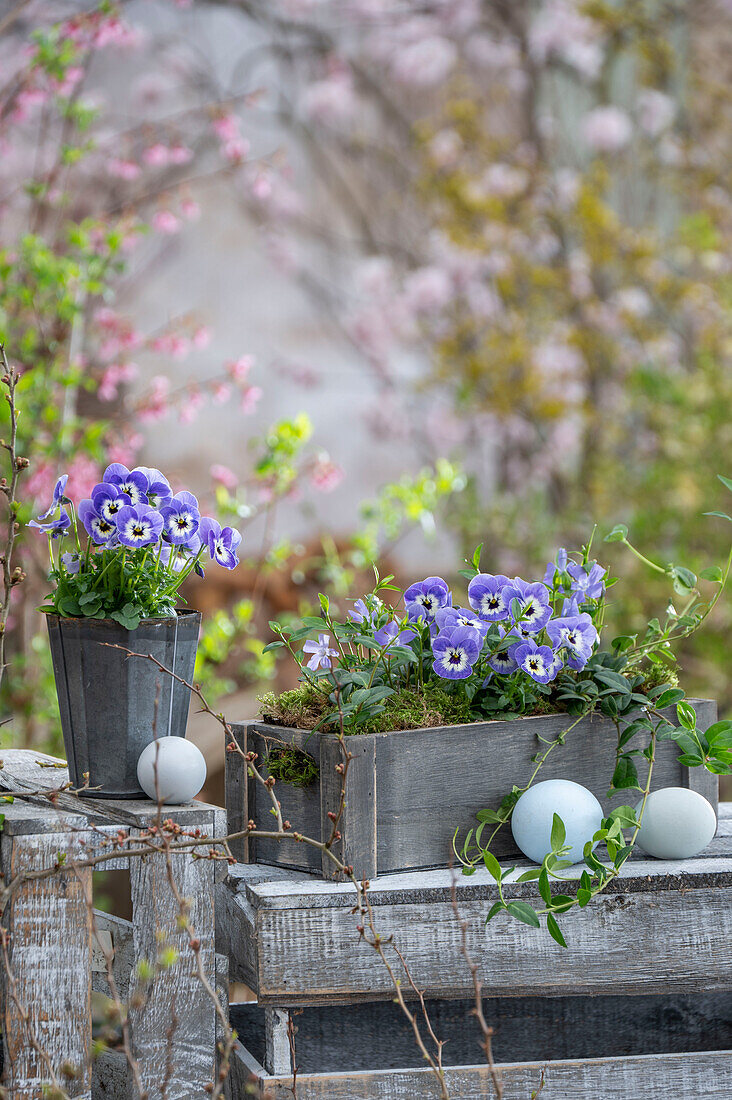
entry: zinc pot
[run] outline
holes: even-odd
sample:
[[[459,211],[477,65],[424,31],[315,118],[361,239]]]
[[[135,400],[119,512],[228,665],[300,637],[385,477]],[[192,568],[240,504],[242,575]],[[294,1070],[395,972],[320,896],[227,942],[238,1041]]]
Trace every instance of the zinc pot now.
[[[197,611],[179,611],[176,616],[143,619],[135,630],[127,630],[112,619],[68,618],[47,614],[48,631],[70,779],[74,786],[88,788],[80,792],[84,797],[129,799],[146,797],[138,784],[136,769],[140,753],[156,737],[185,736],[191,691],[162,671],[149,659],[129,656],[116,646],[155,657],[164,667],[191,683],[193,675],[201,617]]]
[[[534,755],[561,734],[575,719],[556,714],[456,726],[349,735],[343,739],[350,757],[344,810],[339,819],[340,837],[332,848],[361,877],[447,866],[453,861],[452,842],[456,828],[461,839],[477,824],[475,813],[484,808],[496,809],[513,786],[525,787],[535,769]],[[288,747],[307,753],[316,764],[317,778],[304,788],[277,779],[275,790],[284,818],[290,820],[293,831],[327,842],[332,833],[332,815],[339,812],[342,780],[336,768],[344,758],[336,735],[253,722],[232,724],[232,732],[244,753],[254,752],[265,776],[269,752]],[[591,789],[608,813],[613,806],[638,801],[639,791],[619,791],[611,800],[607,796],[615,761],[618,732],[610,719],[595,715],[583,719],[550,754],[536,779],[571,779]],[[238,753],[226,753],[228,831],[244,830],[250,820],[263,832],[273,828],[268,790],[246,774],[246,763]],[[255,835],[231,845],[235,855],[241,860],[281,865],[333,878],[332,862],[317,849],[292,839],[278,841]],[[674,741],[658,742],[651,789],[672,786],[688,787],[704,795],[717,810],[719,779],[702,768],[688,768],[677,760],[681,751]],[[498,859],[520,856],[508,826],[498,832],[492,848]],[[690,700],[702,732],[716,721],[717,707],[711,700]],[[641,783],[645,782],[648,764],[643,756],[635,757]],[[674,707],[664,713],[670,722],[678,724]]]

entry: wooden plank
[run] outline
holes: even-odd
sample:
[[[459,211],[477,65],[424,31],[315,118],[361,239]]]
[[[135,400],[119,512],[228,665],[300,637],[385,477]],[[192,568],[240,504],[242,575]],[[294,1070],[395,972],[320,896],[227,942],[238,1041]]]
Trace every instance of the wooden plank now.
[[[319,839],[321,834],[321,812],[319,786],[317,782],[307,787],[299,787],[278,782],[274,791],[280,803],[283,819],[290,821],[294,829],[306,836]],[[281,743],[290,744],[314,757],[319,765],[319,746],[323,738],[318,732],[283,729],[256,724],[249,727],[248,742],[250,750],[258,754],[257,764],[264,777],[269,775],[266,760],[270,748]],[[290,839],[279,841],[253,838],[249,842],[250,859],[297,869],[321,871],[321,856],[319,851]],[[249,812],[259,828],[265,830],[271,829],[275,820],[271,812],[271,801],[268,794],[255,779],[250,778],[248,789]]]
[[[652,863],[639,863],[585,910],[568,913],[561,921],[570,949],[560,950],[544,929],[534,929],[504,917],[484,926],[485,915],[496,896],[495,884],[462,879],[457,884],[460,912],[468,923],[469,951],[480,963],[485,995],[559,995],[563,993],[655,993],[732,988],[732,956],[727,948],[732,931],[732,859],[689,861],[671,873],[659,874]],[[391,991],[388,974],[372,948],[355,938],[352,890],[341,884],[313,883],[309,892],[284,883],[276,882],[249,887],[246,902],[257,899],[248,949],[257,951],[251,966],[260,1002],[279,1006],[383,998]],[[470,995],[469,974],[460,953],[460,937],[444,872],[431,873],[444,880],[422,890],[414,881],[409,887],[398,879],[420,879],[427,876],[392,876],[386,887],[377,879],[371,897],[376,925],[384,937],[392,935],[406,959],[417,985],[430,997],[457,997]],[[531,883],[506,886],[505,897],[531,897]],[[238,957],[240,947],[233,942],[230,951]]]
[[[4,1047],[4,1083],[11,1097],[26,1100],[42,1100],[52,1082],[65,1089],[70,1097],[91,1099],[91,1075],[88,1052],[91,1029],[91,870],[70,868],[49,878],[25,883],[12,898],[2,920],[10,935],[10,967],[14,982],[10,981],[2,966],[3,982],[2,1028]],[[54,866],[61,853],[69,862],[83,857],[79,835],[48,832],[33,836],[2,836],[2,871],[8,881],[24,871]],[[64,1064],[73,1067],[77,1074],[71,1078],[64,1073]]]
[[[93,963],[92,970],[92,990],[111,996],[104,953],[99,943],[99,935],[107,933],[111,940],[111,946],[113,951],[112,972],[117,992],[121,1000],[126,1001],[129,994],[130,978],[134,968],[134,936],[132,922],[111,914],[94,909],[92,948]]]
[[[625,996],[511,997],[483,998],[484,1016],[494,1031],[492,1044],[495,1060],[507,1063],[554,1059],[611,1057],[732,1049],[732,999],[726,990],[714,994],[638,996],[631,1001]],[[294,1016],[296,1061],[299,1074],[401,1068],[422,1064],[412,1029],[399,1005],[392,1000],[354,1004],[322,1005],[300,1009]],[[443,1043],[444,1066],[470,1065],[482,1059],[481,1036],[473,1011],[474,1000],[431,1000],[426,1002],[432,1028]],[[249,1051],[265,1066],[265,1009],[254,1002],[231,1006],[231,1023]]]
[[[225,800],[227,811],[227,832],[233,834],[246,829],[249,818],[249,802],[247,794],[248,780],[246,766],[241,756],[237,753],[227,751],[225,755]],[[233,723],[231,727],[233,739],[244,754],[248,751],[248,723]],[[244,838],[229,843],[231,850],[236,859],[246,863],[249,859],[249,841]]]
[[[179,905],[171,888],[163,854],[134,858],[130,869],[135,952],[137,962],[145,960],[154,967],[167,946],[178,952],[176,961],[162,970],[158,967],[141,1006],[131,1008],[130,1018],[133,1049],[139,1064],[141,1078],[150,1100],[204,1100],[215,1073],[215,1054],[216,1023],[213,1003],[196,973],[194,956],[185,933],[177,928]],[[204,859],[192,860],[188,852],[171,855],[172,872],[180,894],[189,901],[189,917],[200,943],[200,956],[206,977],[213,988],[217,982],[214,943],[214,924],[215,864]]]
[[[264,1064],[268,1073],[278,1076],[291,1074],[292,1069],[290,1039],[288,1030],[289,1020],[289,1013],[276,1008],[264,1009],[265,1059]]]
[[[671,1097],[702,1097],[706,1100],[728,1100],[732,1092],[732,1051],[650,1055],[630,1058],[582,1059],[501,1065],[505,1100],[524,1100],[539,1088],[543,1076],[542,1100],[624,1100],[667,1100]],[[440,1095],[434,1077],[428,1068],[310,1075],[297,1075],[297,1100],[406,1100]],[[445,1075],[449,1095],[456,1100],[486,1100],[494,1095],[487,1065],[447,1068]],[[264,1076],[259,1078],[263,1088],[269,1089],[274,1100],[292,1100],[292,1078]],[[235,1056],[244,1079],[251,1075],[257,1064],[238,1046]]]
[[[345,749],[351,756],[347,777],[344,808],[340,823],[341,840],[335,840],[332,850],[345,864],[353,866],[356,877],[370,879],[377,874],[376,765],[376,738],[368,735],[346,737]],[[323,737],[320,741],[320,796],[321,838],[327,839],[332,831],[332,821],[328,816],[329,812],[337,816],[341,802],[342,776],[337,769],[344,764],[344,755],[337,738]],[[324,878],[337,880],[342,878],[329,858],[323,853],[321,867]]]

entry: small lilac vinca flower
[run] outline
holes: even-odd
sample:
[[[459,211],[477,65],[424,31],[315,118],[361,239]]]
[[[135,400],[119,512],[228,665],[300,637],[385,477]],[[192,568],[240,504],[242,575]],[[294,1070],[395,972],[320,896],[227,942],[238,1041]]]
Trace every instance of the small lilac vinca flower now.
[[[122,507],[131,503],[130,496],[121,491],[116,484],[108,483],[99,483],[91,490],[91,500],[97,513],[111,524],[116,524],[116,517]]]
[[[519,667],[523,669],[531,678],[540,683],[547,683],[554,678],[558,670],[555,661],[554,653],[550,647],[545,645],[540,646],[532,638],[514,649],[514,658]]]
[[[305,642],[303,646],[303,652],[313,655],[307,663],[307,667],[315,672],[318,668],[331,668],[331,657],[338,657],[338,651],[329,647],[330,639],[330,635],[325,633],[320,633],[317,641],[310,639]]]
[[[510,584],[509,578],[503,575],[477,574],[470,582],[468,588],[468,599],[471,607],[487,622],[497,622],[505,620],[509,617],[509,606],[504,597],[503,593]]]
[[[369,609],[364,599],[360,598],[354,602],[354,608],[347,611],[347,617],[354,623],[366,625],[371,625],[373,620],[373,614]]]
[[[228,526],[223,529],[217,521],[205,516],[200,522],[199,531],[200,539],[208,548],[211,560],[229,569],[235,568],[239,561],[236,551],[242,540],[241,534],[236,530]]]
[[[92,499],[85,499],[79,502],[78,515],[86,530],[96,544],[108,544],[116,541],[117,537],[116,515],[113,520],[105,519],[97,509]]]
[[[593,647],[600,638],[589,614],[584,613],[579,615],[553,619],[547,625],[546,629],[556,651],[563,648],[568,651],[567,664],[573,669],[578,671],[584,668],[589,658],[592,654]]]
[[[47,510],[36,518],[39,523],[53,514],[60,505],[64,503],[69,503],[68,498],[65,497],[65,490],[69,475],[65,474],[59,477],[55,485],[51,504]]]
[[[374,632],[374,638],[378,645],[382,647],[389,647],[406,645],[416,637],[416,632],[409,629],[400,630],[398,622],[390,621],[383,627]]]
[[[511,617],[516,621],[520,619],[520,626],[523,632],[534,634],[539,632],[546,624],[552,615],[552,611],[549,601],[549,592],[546,586],[540,582],[531,583],[524,581],[520,578],[515,578],[509,587],[505,589],[503,595],[511,611]],[[513,600],[519,600],[519,614],[514,617],[512,605]]]
[[[473,665],[478,658],[480,650],[480,644],[475,630],[467,627],[459,627],[455,629],[441,632],[432,640],[432,649],[434,658],[433,669],[438,676],[448,679],[467,679],[473,671]]]
[[[104,472],[102,480],[105,483],[116,485],[118,489],[129,497],[132,505],[147,504],[148,478],[140,467],[131,471],[122,463],[111,463]]]
[[[421,618],[430,624],[434,621],[437,610],[451,605],[452,597],[447,584],[442,578],[433,576],[412,584],[406,590],[404,594],[405,605],[410,621],[415,622]]]
[[[481,619],[471,608],[458,608],[448,607],[439,609],[436,613],[435,620],[440,630],[451,630],[459,627],[463,627],[474,630],[482,645],[490,625],[488,621]]]
[[[589,571],[582,565],[571,561],[567,567],[567,571],[572,578],[572,591],[577,593],[581,603],[588,599],[600,599],[605,591],[604,579],[607,571],[596,562],[591,563]]]
[[[198,502],[194,495],[186,491],[181,491],[173,496],[170,501],[159,510],[163,520],[163,527],[165,539],[176,545],[187,545],[192,538],[197,534],[201,520]]]
[[[120,543],[131,548],[147,546],[155,543],[159,540],[163,527],[163,518],[160,513],[146,504],[125,505],[117,515],[117,532]]]
[[[39,529],[44,533],[49,535],[54,539],[62,536],[71,525],[71,521],[69,515],[62,509],[60,516],[52,520],[43,521],[42,516],[37,520],[32,520],[28,522],[27,526]]]

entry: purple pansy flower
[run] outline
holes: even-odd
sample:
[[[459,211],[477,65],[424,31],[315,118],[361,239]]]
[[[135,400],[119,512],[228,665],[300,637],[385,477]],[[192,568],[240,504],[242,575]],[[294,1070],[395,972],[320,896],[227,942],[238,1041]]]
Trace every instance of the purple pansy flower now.
[[[109,484],[116,485],[118,489],[129,497],[132,505],[147,504],[148,479],[140,467],[131,471],[122,463],[112,463],[106,469],[103,475],[102,482]]]
[[[242,540],[241,534],[236,530],[230,527],[222,528],[217,521],[205,516],[200,522],[199,533],[202,542],[207,546],[212,560],[229,569],[235,568],[239,561],[236,551]]]
[[[156,543],[161,536],[163,525],[163,518],[157,511],[146,504],[126,505],[117,514],[117,532],[119,540],[123,545],[134,548],[146,546]]]
[[[449,607],[440,609],[436,612],[435,621],[440,630],[452,630],[459,627],[463,627],[474,630],[482,645],[490,625],[487,621],[482,619],[472,610],[468,608],[457,608]]]
[[[394,646],[406,645],[416,637],[416,632],[409,629],[400,630],[398,622],[390,621],[383,627],[374,632],[374,638],[379,646],[392,648]]]
[[[67,573],[71,575],[74,575],[79,573],[81,566],[81,560],[79,554],[72,552],[66,552],[61,555],[60,559]]]
[[[433,669],[438,676],[449,679],[466,679],[472,674],[473,666],[479,655],[480,647],[474,628],[458,627],[457,629],[441,632],[433,639],[432,648],[434,658]]]
[[[545,645],[540,646],[532,639],[531,639],[515,648],[514,657],[519,667],[523,669],[531,678],[540,683],[547,683],[555,677],[557,670],[554,653],[550,647]]]
[[[442,578],[433,576],[412,584],[407,589],[404,594],[405,604],[409,619],[414,622],[421,618],[429,623],[433,623],[437,609],[452,605],[452,597],[447,584]]]
[[[324,668],[331,668],[331,657],[338,657],[338,651],[329,647],[330,639],[330,635],[325,633],[320,633],[317,642],[310,639],[305,642],[303,648],[303,652],[313,654],[307,663],[307,667],[315,672],[319,667]]]
[[[572,591],[578,594],[580,602],[590,599],[598,599],[602,597],[605,588],[603,579],[607,571],[596,562],[592,563],[589,571],[582,565],[571,561],[567,567],[567,571],[572,578]]]
[[[542,582],[528,583],[517,577],[504,592],[503,596],[510,609],[513,600],[518,600],[520,607],[519,615],[514,616],[512,610],[510,616],[516,620],[520,619],[520,626],[523,632],[534,634],[539,632],[546,624],[551,617],[552,611],[549,601],[549,592],[546,586]]]
[[[509,616],[509,604],[505,601],[503,593],[510,584],[509,578],[503,575],[477,574],[470,582],[468,588],[468,599],[471,606],[478,613],[480,617],[488,622],[496,622],[506,620]]]
[[[52,503],[46,511],[37,517],[38,522],[43,521],[53,514],[62,503],[67,502],[64,493],[69,475],[65,474],[59,477],[54,488]]]
[[[167,479],[158,469],[141,466],[137,466],[131,473],[143,473],[147,482],[147,503],[158,510],[172,499],[173,495],[171,487]]]
[[[578,671],[584,668],[599,637],[598,633],[589,614],[584,613],[579,615],[554,619],[549,622],[546,628],[555,650],[564,649],[568,650],[567,664],[572,668]]]
[[[26,526],[36,528],[55,539],[64,534],[67,529],[71,526],[70,516],[62,509],[60,516],[55,519],[44,522],[41,521],[42,517],[37,520],[31,520]]]
[[[96,512],[110,523],[115,524],[117,516],[122,507],[132,503],[129,495],[121,491],[116,484],[102,482],[95,485],[91,492],[91,500]]]
[[[563,572],[567,569],[568,559],[568,554],[566,549],[560,548],[557,553],[555,561],[547,563],[546,571],[542,582],[549,587],[553,587],[555,577],[557,573]]]
[[[515,658],[515,651],[521,643],[517,641],[514,644],[502,649],[495,653],[490,657],[488,662],[490,666],[494,671],[504,675],[508,675],[516,671],[518,667]],[[502,639],[506,636],[506,632],[504,628],[499,626],[500,635]],[[514,632],[508,632],[510,635]]]
[[[107,544],[116,541],[117,535],[116,522],[105,519],[95,507],[93,499],[85,499],[79,502],[78,511],[79,517],[87,532],[96,544]]]
[[[163,520],[164,537],[175,545],[187,545],[199,530],[201,519],[197,498],[186,490],[176,494],[159,510]],[[219,526],[219,535],[221,530]]]

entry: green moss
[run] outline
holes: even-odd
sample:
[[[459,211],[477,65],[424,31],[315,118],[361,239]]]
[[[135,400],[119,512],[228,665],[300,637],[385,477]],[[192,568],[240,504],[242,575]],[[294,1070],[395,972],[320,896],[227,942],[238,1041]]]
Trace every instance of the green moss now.
[[[291,746],[284,746],[271,749],[268,753],[264,762],[271,776],[277,780],[295,786],[305,787],[315,783],[319,776],[319,769],[314,759],[303,751]]]
[[[383,711],[348,733],[370,733],[468,723],[474,721],[469,702],[463,697],[452,695],[439,686],[429,685],[422,694],[404,690],[386,699]],[[305,729],[314,729],[324,716],[333,710],[333,704],[309,685],[303,684],[297,688],[280,694],[269,693],[261,697],[263,719],[273,724]],[[328,732],[337,731],[337,725],[332,722],[319,727]]]
[[[636,663],[630,662],[627,667],[623,670],[625,675],[633,675],[642,674],[644,679],[640,690],[646,692],[652,688],[664,685],[671,687],[678,687],[679,679],[676,671],[665,664],[656,664],[648,663],[641,657]]]

